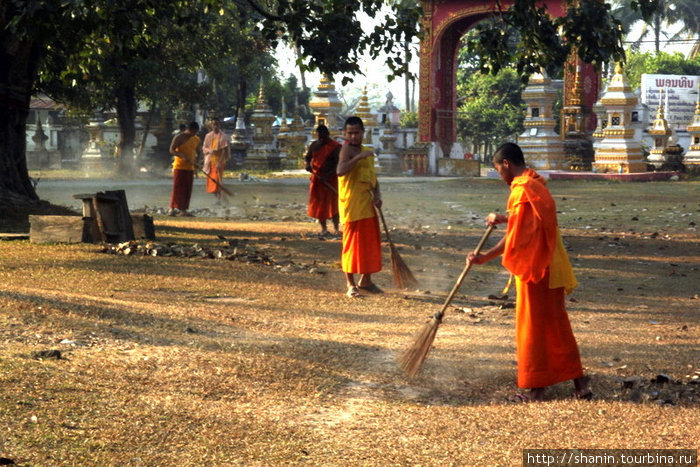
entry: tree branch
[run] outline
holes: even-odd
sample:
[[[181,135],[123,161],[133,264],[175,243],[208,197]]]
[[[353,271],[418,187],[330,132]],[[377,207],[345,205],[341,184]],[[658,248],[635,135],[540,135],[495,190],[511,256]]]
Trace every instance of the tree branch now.
[[[283,17],[271,14],[267,11],[254,0],[245,0],[255,11],[261,15],[266,19],[273,21],[284,21]]]

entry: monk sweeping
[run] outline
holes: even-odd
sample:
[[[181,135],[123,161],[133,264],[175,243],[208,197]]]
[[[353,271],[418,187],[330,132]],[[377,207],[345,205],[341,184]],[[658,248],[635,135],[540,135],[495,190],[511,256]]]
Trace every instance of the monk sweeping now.
[[[171,195],[170,208],[167,215],[173,216],[179,213],[181,216],[192,216],[188,211],[191,197],[194,177],[194,172],[199,155],[201,151],[199,145],[200,139],[197,135],[199,128],[199,124],[194,121],[189,123],[185,131],[176,135],[171,142],[170,149],[170,153],[173,157],[173,186]]]
[[[309,192],[309,198],[307,212],[308,216],[317,219],[321,227],[321,236],[327,236],[331,235],[327,227],[327,219],[332,219],[335,235],[340,235],[339,224],[338,199],[337,191],[338,187],[337,166],[341,145],[330,137],[329,129],[324,125],[319,125],[316,130],[318,139],[311,144],[305,158],[307,171],[311,173]]]
[[[222,198],[222,192],[221,187],[223,183],[224,168],[230,156],[230,149],[227,135],[221,129],[219,120],[215,118],[212,121],[212,131],[206,134],[203,145],[204,161],[203,171],[209,175],[206,181],[206,192],[214,194],[216,200],[215,204],[220,206]]]
[[[469,254],[467,260],[474,264],[483,264],[502,255],[502,264],[516,277],[516,343],[518,374],[517,387],[530,389],[526,394],[517,394],[510,399],[515,402],[544,401],[546,387],[572,379],[575,387],[574,397],[589,400],[592,396],[584,376],[577,344],[572,331],[565,306],[565,296],[576,287],[577,283],[558,229],[555,203],[541,176],[533,170],[526,167],[522,151],[518,145],[507,142],[498,148],[493,158],[493,164],[503,181],[509,185],[511,190],[507,206],[507,215],[491,213],[486,218],[487,225],[507,224],[506,235],[491,249],[481,254]]]
[[[383,293],[372,281],[371,274],[378,272],[382,269],[381,250],[381,241],[378,217],[374,206],[381,207],[382,203],[379,187],[374,168],[374,153],[362,146],[364,127],[360,117],[352,116],[345,121],[344,134],[346,141],[340,151],[337,169],[339,188],[339,213],[340,221],[343,225],[341,267],[346,276],[347,288],[346,295],[351,298],[359,297],[361,290],[371,293]],[[355,283],[354,273],[361,274],[359,281]]]

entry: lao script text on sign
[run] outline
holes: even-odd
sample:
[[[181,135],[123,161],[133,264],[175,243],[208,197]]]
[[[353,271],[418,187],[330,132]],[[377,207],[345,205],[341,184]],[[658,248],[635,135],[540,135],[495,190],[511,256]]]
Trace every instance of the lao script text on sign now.
[[[641,79],[641,101],[649,107],[649,117],[651,123],[655,118],[661,97],[664,103],[666,121],[676,129],[685,130],[692,120],[698,96],[698,84],[700,76],[686,75],[642,74]]]

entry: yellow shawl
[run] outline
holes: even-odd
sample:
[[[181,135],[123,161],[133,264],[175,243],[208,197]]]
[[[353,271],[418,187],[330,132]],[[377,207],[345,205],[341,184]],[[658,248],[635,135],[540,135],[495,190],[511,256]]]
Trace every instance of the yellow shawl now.
[[[338,177],[339,201],[339,210],[340,222],[344,224],[367,218],[374,217],[375,213],[373,202],[373,190],[377,184],[376,175],[374,165],[374,157],[372,156],[361,160],[355,165],[351,171],[344,175]],[[369,149],[362,145],[361,152]]]

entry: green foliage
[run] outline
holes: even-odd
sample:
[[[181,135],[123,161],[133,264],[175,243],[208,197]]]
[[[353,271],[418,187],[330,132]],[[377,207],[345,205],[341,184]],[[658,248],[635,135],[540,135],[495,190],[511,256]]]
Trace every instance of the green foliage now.
[[[414,111],[415,112],[402,112],[400,118],[400,128],[418,128],[418,113]]]
[[[632,89],[640,86],[642,74],[665,74],[688,75],[700,75],[700,56],[693,59],[686,59],[682,54],[678,52],[671,54],[663,52],[656,54],[648,52],[646,53],[633,53],[628,54],[628,62],[625,71]]]
[[[298,64],[304,71],[318,69],[329,74],[344,73],[355,75],[361,74],[359,59],[362,53],[367,52],[374,59],[386,53],[386,64],[395,75],[407,74],[412,52],[404,50],[403,43],[412,41],[418,34],[417,26],[422,11],[415,2],[391,2],[389,7],[392,14],[382,17],[381,9],[385,2],[378,0],[320,0],[313,2],[298,0],[277,0],[272,8],[267,9],[253,0],[247,2],[262,18],[259,24],[259,30],[267,42],[274,48],[280,40],[295,45],[300,49],[301,60]],[[377,26],[369,31],[356,14],[361,11],[373,18],[380,19]],[[351,79],[344,76],[343,85]]]
[[[521,95],[524,85],[516,71],[510,68],[504,68],[494,75],[486,75],[479,73],[474,73],[467,77],[465,81],[459,81],[457,88],[459,113],[457,121],[458,133],[463,139],[471,141],[475,145],[500,142],[506,137],[517,134],[523,131],[524,112],[525,108]]]
[[[478,69],[483,72],[496,73],[505,66],[513,66],[524,81],[532,73],[544,70],[551,76],[556,76],[569,55],[574,51],[584,61],[599,67],[605,62],[625,60],[625,54],[622,43],[622,29],[620,21],[613,17],[609,3],[593,0],[567,1],[567,14],[560,18],[551,17],[545,6],[535,0],[515,0],[510,9],[500,9],[492,20],[479,23],[467,38],[466,43],[468,55],[478,58]],[[633,8],[640,9],[647,18],[656,9],[656,0],[634,2]]]

